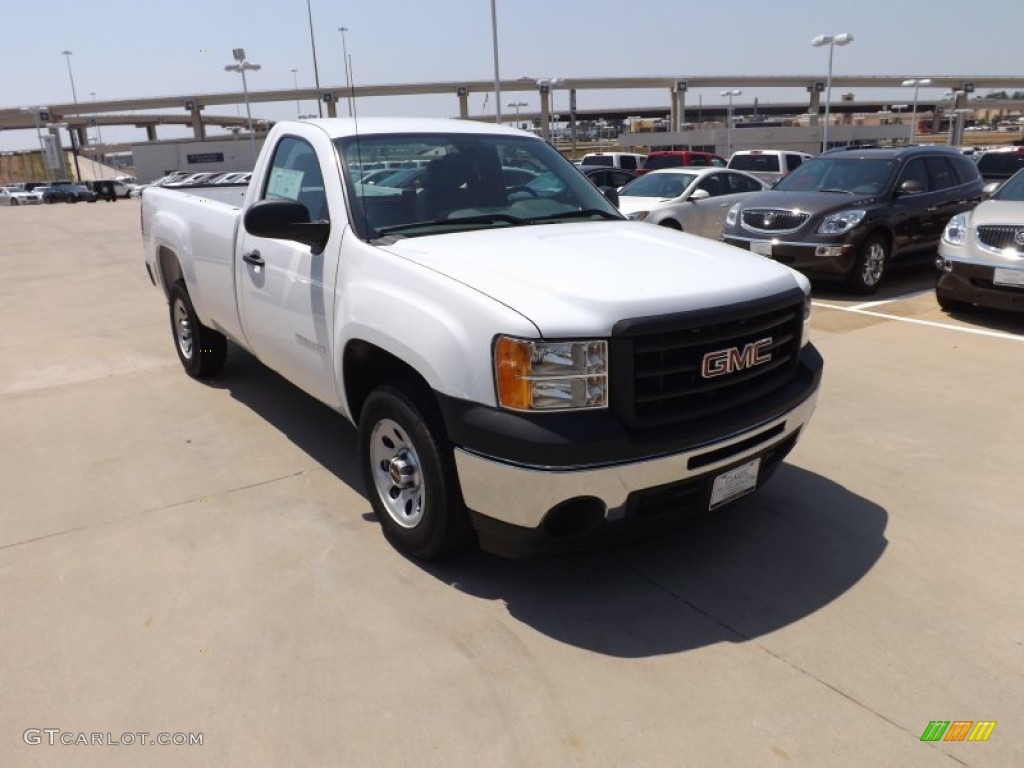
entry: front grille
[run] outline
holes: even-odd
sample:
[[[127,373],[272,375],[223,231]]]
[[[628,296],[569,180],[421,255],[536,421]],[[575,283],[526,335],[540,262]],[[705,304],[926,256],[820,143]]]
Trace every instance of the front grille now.
[[[1006,249],[1011,249],[1024,254],[1024,244],[1017,240],[1018,236],[1024,241],[1024,227],[1017,225],[983,225],[976,228],[976,235],[978,242],[984,246],[1002,251]]]
[[[808,213],[790,211],[785,209],[757,208],[752,208],[741,211],[743,225],[751,231],[781,233],[794,231],[803,225],[810,218]]]
[[[632,428],[645,428],[693,421],[742,406],[786,385],[797,372],[804,308],[804,294],[798,289],[772,299],[749,303],[729,309],[704,310],[669,316],[624,321],[617,324],[611,340],[612,372],[611,407],[623,423]],[[708,357],[719,364],[730,363],[731,371],[709,377],[704,369]],[[754,365],[753,360],[755,344],[758,359],[771,358]]]

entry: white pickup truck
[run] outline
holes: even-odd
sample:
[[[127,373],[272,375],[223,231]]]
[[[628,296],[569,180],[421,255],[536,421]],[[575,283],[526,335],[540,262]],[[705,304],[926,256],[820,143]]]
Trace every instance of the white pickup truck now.
[[[707,239],[627,221],[587,178],[543,140],[517,130],[467,120],[378,119],[279,122],[269,134],[247,189],[146,189],[141,205],[147,271],[168,298],[171,329],[181,363],[192,377],[212,377],[223,368],[228,339],[357,425],[366,493],[388,539],[403,552],[419,558],[440,557],[473,542],[505,555],[569,548],[650,533],[716,510],[761,486],[796,442],[815,406],[823,362],[807,337],[810,286],[801,275],[777,263]],[[360,180],[384,165],[408,171],[370,184]]]

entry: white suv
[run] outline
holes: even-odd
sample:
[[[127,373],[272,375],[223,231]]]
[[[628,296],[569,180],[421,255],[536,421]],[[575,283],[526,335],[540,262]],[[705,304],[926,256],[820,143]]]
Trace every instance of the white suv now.
[[[635,171],[644,167],[645,155],[641,154],[621,152],[595,152],[585,154],[580,163],[581,167],[610,167]]]
[[[764,149],[766,150],[742,150],[734,152],[730,158],[727,167],[732,169],[744,171],[762,180],[769,184],[773,184],[794,170],[805,161],[811,158],[810,154],[792,151]]]

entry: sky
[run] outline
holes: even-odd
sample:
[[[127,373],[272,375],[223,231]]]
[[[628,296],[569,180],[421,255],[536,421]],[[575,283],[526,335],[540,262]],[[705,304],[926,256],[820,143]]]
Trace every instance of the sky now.
[[[813,0],[733,0],[719,3],[684,0],[496,0],[501,78],[668,77],[681,80],[700,75],[822,75],[827,69],[828,49],[809,45],[816,34],[853,33],[854,43],[835,50],[833,74],[920,77],[939,75],[1024,76],[1019,33],[1024,17],[1022,0],[975,0],[971,4],[946,0]],[[248,75],[250,90],[274,89],[314,85],[308,0],[0,0],[5,70],[0,86],[0,109],[72,101],[68,59],[79,101],[176,95],[242,90],[239,75],[223,71],[238,46],[263,69]],[[342,25],[356,85],[494,79],[490,0],[310,0],[321,85],[343,84]],[[458,114],[455,96],[362,99],[359,115],[406,115],[448,117]],[[669,105],[667,90],[636,92],[579,92],[578,108]],[[806,93],[749,88],[735,103],[801,101]],[[0,150],[38,147],[33,130],[0,132]],[[295,103],[254,104],[254,117],[277,120],[295,117]],[[142,128],[103,129],[105,141],[145,140]],[[722,102],[716,89],[690,89],[686,104]],[[908,99],[907,94],[875,92],[857,94],[858,99]],[[484,113],[484,94],[472,94],[469,113]],[[516,93],[527,111],[538,109],[538,96]],[[188,129],[160,128],[160,138],[190,136]],[[941,97],[941,89],[921,90],[921,99]],[[239,114],[239,107],[209,108],[225,114]],[[303,102],[302,111],[315,112],[315,103]]]

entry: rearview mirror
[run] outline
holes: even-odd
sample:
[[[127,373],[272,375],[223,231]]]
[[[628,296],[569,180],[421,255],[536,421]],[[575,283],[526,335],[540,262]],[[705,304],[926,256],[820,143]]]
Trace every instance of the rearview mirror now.
[[[310,245],[314,253],[322,252],[330,235],[330,223],[325,221],[311,222],[308,208],[304,204],[290,200],[265,200],[256,203],[246,210],[243,219],[245,230],[253,236],[260,237],[290,240]]]

